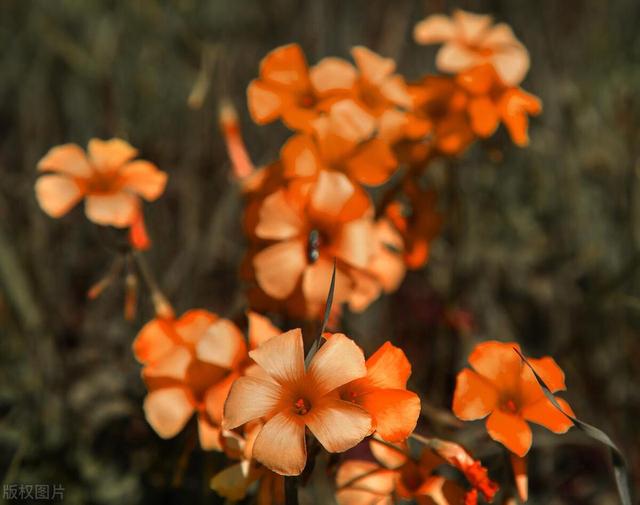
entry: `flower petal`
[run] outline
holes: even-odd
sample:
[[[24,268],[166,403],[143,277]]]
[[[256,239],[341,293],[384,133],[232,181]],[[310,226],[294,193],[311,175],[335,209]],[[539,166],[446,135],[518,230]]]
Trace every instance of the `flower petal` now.
[[[72,179],[64,175],[52,175],[40,176],[35,185],[36,196],[39,204],[43,211],[52,217],[57,218],[63,216],[81,200],[83,195],[77,183]]]
[[[367,372],[363,352],[355,342],[341,333],[332,335],[320,348],[313,357],[308,368],[308,375],[315,384],[314,391],[319,395],[323,395],[351,381],[365,376]]]
[[[397,170],[398,163],[388,144],[380,139],[372,139],[364,144],[359,148],[354,156],[350,158],[346,165],[348,173],[351,177],[362,184],[374,186],[379,185],[387,181],[392,174]]]
[[[273,471],[282,475],[299,475],[305,467],[306,462],[305,425],[294,415],[288,413],[280,412],[264,424],[255,441],[253,448],[253,457]]]
[[[456,34],[456,29],[454,24],[447,15],[436,14],[428,17],[416,24],[413,34],[415,42],[419,44],[426,45],[440,43],[452,39]]]
[[[177,334],[186,342],[192,344],[196,344],[203,336],[207,330],[218,318],[218,316],[206,310],[200,309],[193,309],[184,313],[179,320],[174,323],[174,328]]]
[[[518,343],[506,343],[495,341],[487,341],[477,345],[468,360],[473,369],[479,374],[489,380],[498,388],[502,390],[516,391],[519,385],[522,366],[521,360],[514,348],[520,350]]]
[[[288,139],[281,150],[281,160],[283,164],[285,177],[295,178],[298,177],[311,177],[316,175],[322,167],[318,151],[314,142],[310,136],[302,134],[297,134]]]
[[[336,246],[335,255],[346,262],[353,266],[363,268],[367,267],[372,256],[374,236],[373,233],[373,222],[369,219],[361,219],[348,222],[342,226],[339,238]]]
[[[335,172],[321,171],[311,193],[310,210],[318,219],[333,221],[338,218],[345,205],[355,192],[354,186],[344,173]]]
[[[303,90],[309,86],[307,65],[304,54],[298,44],[287,44],[279,47],[269,52],[262,60],[260,66],[260,77],[270,82],[276,83],[287,89],[299,91]]]
[[[493,134],[498,126],[499,122],[499,117],[497,108],[493,101],[486,95],[470,100],[468,110],[471,122],[471,126],[474,132],[479,136],[485,138]]]
[[[194,412],[194,408],[184,388],[176,387],[166,388],[150,392],[144,400],[144,408],[146,419],[156,432],[162,438],[170,438],[178,434],[183,428]]]
[[[254,122],[261,125],[269,123],[273,121],[280,116],[287,101],[282,92],[274,88],[268,84],[256,79],[251,82],[247,89],[247,99],[249,112]]]
[[[318,308],[317,315],[322,312],[329,291],[331,278],[333,270],[333,262],[325,257],[321,256],[316,262],[308,266],[304,271],[302,281],[302,289],[305,301],[308,307],[315,307],[311,312],[315,312],[316,307]],[[339,265],[336,271],[336,276],[334,296],[333,302],[336,307],[347,300],[351,293],[352,289],[352,281],[342,268]]]
[[[105,141],[95,138],[89,140],[88,149],[89,157],[94,167],[98,170],[105,171],[121,167],[126,162],[133,158],[137,155],[138,151],[127,142],[119,138],[115,138]]]
[[[491,438],[501,443],[511,451],[521,457],[525,456],[531,447],[532,439],[532,433],[530,428],[526,422],[522,417],[496,409],[491,414],[488,418],[486,424],[487,430]]]
[[[260,207],[258,221],[255,232],[258,237],[266,239],[279,240],[291,239],[297,236],[301,233],[303,225],[302,218],[296,210],[287,199],[285,191],[281,189],[266,197]]]
[[[524,406],[521,412],[523,417],[527,420],[543,426],[556,433],[565,433],[573,426],[573,422],[556,409],[545,396],[538,401]],[[567,414],[574,415],[573,411],[567,402],[560,398],[555,398]]]
[[[348,62],[340,58],[332,57],[326,57],[321,60],[310,70],[309,74],[312,85],[318,95],[323,96],[338,91],[345,91],[351,89],[354,85],[357,78],[357,73],[355,68]]]
[[[247,347],[242,334],[235,324],[227,319],[219,319],[210,325],[196,345],[196,356],[202,361],[230,369],[236,367],[246,357]]]
[[[373,422],[373,427],[381,438],[389,442],[399,442],[405,440],[415,428],[421,409],[421,403],[419,397],[413,392],[400,389],[377,389],[358,398],[358,403],[371,415]]]
[[[207,390],[204,396],[205,409],[211,421],[218,426],[221,426],[224,415],[224,405],[229,394],[229,392],[233,384],[240,376],[238,372],[231,372],[227,376],[210,387]]]
[[[56,172],[74,177],[86,178],[91,176],[92,169],[82,148],[75,144],[70,143],[51,148],[43,158],[38,163],[38,170]]]
[[[254,377],[245,376],[237,379],[232,385],[224,406],[224,416],[222,424],[223,428],[230,430],[258,418],[273,415],[282,397],[282,388],[273,382],[268,381]]]
[[[443,72],[450,73],[457,73],[479,64],[482,60],[479,55],[459,43],[453,41],[445,44],[438,51],[436,57],[436,67]]]
[[[109,225],[120,228],[130,226],[136,216],[139,206],[138,198],[134,195],[124,192],[103,195],[91,194],[87,196],[85,203],[85,212],[88,218],[95,223],[102,225]]]
[[[279,328],[272,324],[270,320],[266,317],[253,311],[247,311],[248,325],[248,333],[249,345],[251,349],[254,349],[273,337],[283,333]]]
[[[136,337],[132,345],[133,351],[136,358],[140,363],[145,364],[154,361],[158,359],[173,347],[175,343],[167,333],[164,328],[163,324],[157,319],[153,319],[144,325]],[[171,324],[170,321],[164,324]]]
[[[469,369],[463,369],[457,376],[452,408],[455,415],[462,420],[475,420],[480,419],[486,416],[496,407],[498,400],[498,392],[495,386],[485,378],[474,371]]]
[[[479,44],[484,41],[483,39],[486,35],[487,29],[491,26],[492,20],[491,16],[487,15],[473,13],[459,9],[457,9],[453,15],[453,19],[456,25],[459,35],[465,43],[472,44]]]
[[[355,446],[371,432],[371,417],[367,412],[355,404],[341,400],[335,397],[327,396],[312,406],[308,414],[304,417],[304,421],[314,435],[326,450],[330,452],[343,452]]]
[[[220,438],[221,431],[219,427],[215,426],[208,421],[205,416],[201,415],[198,418],[198,430],[200,445],[203,450],[212,450],[221,451],[223,450]]]
[[[394,471],[385,469],[370,461],[348,460],[340,465],[336,478],[336,485],[337,489],[336,498],[338,505],[389,505],[393,503],[391,495],[394,491],[396,475]]]
[[[188,368],[192,361],[191,353],[185,347],[176,345],[158,359],[144,367],[143,373],[144,377],[158,377],[171,378],[179,380],[185,380]]]
[[[254,256],[253,263],[257,282],[267,295],[277,299],[283,299],[290,295],[293,291],[307,265],[305,246],[301,240],[291,240],[278,243],[265,248]]]
[[[281,384],[286,384],[295,383],[301,380],[305,373],[304,366],[304,352],[302,334],[300,329],[298,328],[273,337],[249,353],[250,357],[274,379]]]
[[[138,160],[125,164],[121,169],[120,174],[124,181],[124,188],[139,194],[148,201],[156,200],[163,192],[165,188],[167,180],[167,174],[159,169],[153,164],[147,161],[142,160]]]
[[[403,350],[393,345],[388,340],[372,355],[366,360],[367,374],[367,380],[373,387],[380,388],[403,389],[406,387],[406,383],[411,373],[411,365],[406,356]]]
[[[383,80],[394,72],[396,67],[395,61],[391,58],[385,58],[378,54],[363,46],[356,46],[351,49],[351,53],[355,62],[363,77],[371,83],[379,85]]]
[[[333,104],[330,109],[328,131],[345,140],[349,144],[354,145],[367,139],[373,134],[376,127],[376,122],[374,117],[365,110],[352,99],[343,99]]]

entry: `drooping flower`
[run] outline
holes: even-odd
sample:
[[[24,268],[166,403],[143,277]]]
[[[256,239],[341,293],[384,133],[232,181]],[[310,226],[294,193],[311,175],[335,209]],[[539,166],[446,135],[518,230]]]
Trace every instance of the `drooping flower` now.
[[[292,184],[273,193],[264,199],[259,210],[255,233],[257,237],[266,243],[253,257],[253,265],[257,282],[264,292],[275,299],[284,300],[300,285],[305,302],[314,313],[316,307],[323,306],[328,290],[335,257],[337,261],[335,302],[339,303],[347,299],[351,283],[346,266],[367,267],[371,254],[372,212],[368,196],[342,173],[322,171],[314,183]]]
[[[333,101],[334,96],[341,96],[349,92],[355,77],[355,71],[349,63],[337,58],[325,59],[310,71],[301,48],[296,44],[290,44],[274,49],[264,57],[260,65],[259,78],[252,81],[247,90],[249,111],[254,121],[259,124],[267,124],[279,118],[291,129],[311,132],[313,120]]]
[[[149,391],[144,403],[145,418],[161,438],[171,438],[179,433],[195,412],[198,416],[198,426],[200,442],[203,449],[221,450],[220,433],[223,405],[232,383],[239,375],[238,367],[244,361],[246,354],[246,345],[239,329],[230,321],[205,310],[190,310],[177,319],[159,317],[147,323],[138,334],[133,344],[133,351],[138,361],[144,365],[142,375]],[[213,349],[212,340],[217,345]]]
[[[120,228],[132,226],[139,219],[141,198],[150,201],[156,200],[164,191],[167,175],[150,162],[142,160],[132,160],[137,154],[137,150],[124,140],[115,138],[107,141],[92,138],[89,142],[87,155],[77,144],[66,144],[52,148],[38,163],[38,170],[46,173],[38,178],[35,188],[38,201],[42,209],[52,217],[61,217],[83,199],[85,199],[85,213],[90,220],[101,225],[109,225]]]
[[[233,429],[251,421],[262,418],[266,422],[254,441],[252,457],[280,475],[299,475],[306,465],[306,448],[305,435],[307,427],[325,449],[331,452],[342,452],[354,446],[371,432],[371,418],[363,409],[352,403],[341,400],[336,391],[339,387],[366,374],[366,369],[362,350],[351,340],[342,334],[334,335],[317,351],[306,368],[301,330],[296,329],[274,337],[249,353],[266,376],[245,376],[235,380],[225,404],[223,426],[227,429]]]
[[[440,14],[430,16],[417,24],[414,30],[414,39],[420,44],[434,44],[443,43],[436,57],[437,68],[444,72],[455,74],[485,63],[493,65],[503,81],[510,86],[516,86],[524,79],[530,64],[528,51],[515,36],[511,28],[505,23],[492,24],[492,16],[476,14],[457,9],[451,18]]]
[[[541,425],[556,433],[565,433],[573,424],[570,420],[561,414],[544,395],[532,372],[522,361],[513,348],[520,349],[518,344],[491,341],[478,344],[468,359],[472,369],[465,368],[458,374],[453,402],[453,412],[459,419],[467,421],[481,419],[487,417],[486,425],[489,436],[501,443],[512,452],[521,457],[527,454],[532,444],[532,433],[527,421]],[[550,356],[539,359],[529,359],[530,363],[554,393],[565,389],[564,373]],[[574,414],[566,401],[558,397],[558,402],[567,413]]]
[[[339,392],[342,399],[359,405],[371,415],[373,427],[381,438],[390,442],[399,442],[405,440],[415,428],[421,407],[420,398],[414,393],[406,390],[406,384],[411,372],[411,365],[402,350],[387,341],[366,361],[367,372],[366,376],[343,385]]]

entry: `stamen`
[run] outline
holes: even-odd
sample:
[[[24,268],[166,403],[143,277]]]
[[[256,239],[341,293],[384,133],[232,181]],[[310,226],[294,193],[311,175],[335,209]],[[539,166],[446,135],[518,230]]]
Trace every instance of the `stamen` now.
[[[308,401],[303,398],[300,398],[294,402],[294,412],[299,415],[304,415],[308,413],[311,407]]]

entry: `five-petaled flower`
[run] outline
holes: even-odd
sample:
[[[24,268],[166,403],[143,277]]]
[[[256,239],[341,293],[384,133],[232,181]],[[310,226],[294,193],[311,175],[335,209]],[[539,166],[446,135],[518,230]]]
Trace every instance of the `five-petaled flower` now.
[[[132,160],[137,154],[137,150],[124,140],[115,138],[107,141],[91,139],[88,145],[88,156],[77,144],[66,144],[52,148],[38,163],[38,170],[46,173],[37,180],[35,188],[38,201],[42,209],[52,217],[60,217],[66,213],[84,198],[86,215],[92,221],[101,225],[109,225],[121,228],[134,225],[140,216],[140,197],[150,201],[156,200],[164,191],[167,175],[150,162],[142,160]]]
[[[532,445],[532,432],[527,420],[541,425],[556,433],[565,433],[573,424],[569,419],[556,409],[546,397],[531,370],[523,362],[513,348],[520,350],[518,343],[504,343],[496,341],[488,341],[477,345],[468,359],[472,369],[464,369],[458,374],[453,402],[453,411],[458,418],[468,421],[487,417],[486,425],[489,435],[520,457],[526,455]],[[539,359],[530,359],[529,362],[553,392],[565,390],[564,373],[550,356]],[[564,411],[573,415],[571,408],[563,399],[557,398]]]
[[[262,418],[266,421],[253,445],[253,458],[279,474],[286,475],[298,475],[304,469],[307,457],[305,437],[306,427],[313,434],[324,448],[331,452],[342,452],[354,446],[372,431],[372,424],[370,415],[359,406],[341,399],[337,389],[350,381],[366,376],[366,369],[363,351],[350,339],[342,334],[333,334],[305,366],[302,334],[298,328],[272,338],[250,353],[251,358],[261,367],[263,375],[239,377],[233,384],[225,404],[223,426],[227,429],[234,429],[250,421]]]

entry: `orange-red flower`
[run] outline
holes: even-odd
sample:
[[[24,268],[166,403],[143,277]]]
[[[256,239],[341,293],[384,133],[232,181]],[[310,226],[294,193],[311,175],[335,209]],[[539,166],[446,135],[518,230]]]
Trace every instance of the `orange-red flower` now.
[[[489,341],[477,345],[468,359],[472,369],[464,369],[458,374],[453,402],[453,410],[456,416],[463,420],[475,420],[487,417],[486,426],[490,437],[501,443],[518,456],[523,457],[529,450],[532,443],[532,432],[526,420],[542,425],[556,433],[565,433],[573,424],[570,420],[560,413],[544,395],[532,372],[522,361],[513,348],[519,349],[518,344]],[[565,389],[564,374],[552,358],[545,357],[540,359],[529,359],[530,363],[553,392]],[[567,413],[574,414],[569,405],[562,398],[556,398]]]
[[[273,193],[264,199],[259,211],[254,234],[268,244],[252,257],[256,279],[260,287],[271,297],[282,300],[291,295],[300,283],[305,301],[308,305],[317,307],[323,305],[327,295],[334,259],[338,260],[335,301],[339,303],[347,299],[351,283],[346,266],[366,267],[372,254],[372,212],[368,196],[342,173],[321,171],[315,183],[292,184]]]
[[[128,227],[134,224],[140,213],[140,198],[150,201],[156,200],[164,191],[167,175],[150,162],[142,160],[132,161],[138,151],[124,140],[115,138],[107,141],[91,139],[88,145],[88,156],[77,144],[66,144],[52,148],[38,163],[38,170],[46,173],[37,180],[35,188],[38,201],[42,209],[52,217],[59,217],[65,214],[84,198],[86,215],[92,221],[98,224],[119,227]]]
[[[198,424],[200,443],[203,448],[221,450],[220,431],[223,405],[232,383],[239,374],[238,366],[245,359],[246,347],[242,334],[233,323],[205,310],[190,310],[178,319],[157,317],[145,325],[137,336],[133,344],[133,350],[136,357],[144,366],[142,374],[149,391],[144,403],[144,410],[148,422],[162,438],[171,438],[180,432],[194,413],[198,413]]]
[[[288,127],[295,130],[311,131],[313,120],[330,105],[334,97],[346,94],[352,86],[356,71],[348,62],[335,58],[326,58],[310,71],[301,48],[296,44],[289,44],[274,49],[264,57],[260,65],[259,78],[252,81],[247,90],[249,112],[257,124],[266,124],[281,118]]]
[[[270,469],[282,475],[299,475],[306,465],[306,452],[305,433],[306,427],[329,452],[342,452],[354,446],[371,432],[371,419],[368,413],[357,405],[341,400],[337,393],[339,387],[366,374],[363,352],[354,342],[342,334],[334,335],[317,351],[306,368],[301,330],[296,329],[272,338],[250,353],[251,358],[261,367],[264,376],[245,376],[235,380],[225,404],[223,426],[227,429],[233,429],[253,420],[264,418],[265,423],[254,442],[252,456]]]
[[[451,18],[438,14],[430,16],[417,24],[414,30],[414,39],[421,44],[444,43],[437,54],[436,63],[439,70],[450,73],[458,73],[487,62],[494,66],[503,81],[512,86],[518,85],[524,78],[529,68],[529,56],[527,50],[518,40],[509,26],[504,23],[493,25],[491,16],[475,14],[461,10],[456,10]]]
[[[357,379],[342,386],[339,392],[342,399],[359,405],[371,415],[373,427],[381,438],[390,442],[399,442],[405,440],[415,428],[421,409],[420,399],[415,393],[406,390],[406,384],[411,372],[411,365],[402,350],[387,341],[366,361],[367,373],[365,377]]]

